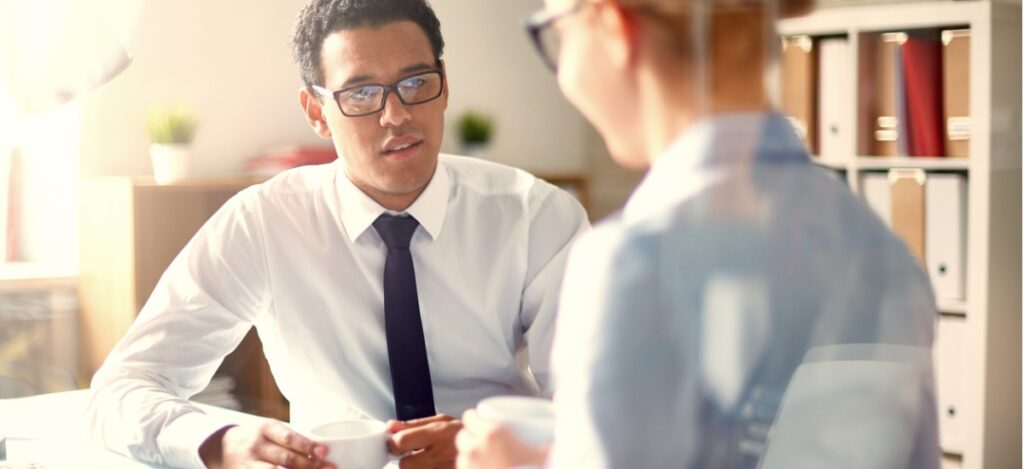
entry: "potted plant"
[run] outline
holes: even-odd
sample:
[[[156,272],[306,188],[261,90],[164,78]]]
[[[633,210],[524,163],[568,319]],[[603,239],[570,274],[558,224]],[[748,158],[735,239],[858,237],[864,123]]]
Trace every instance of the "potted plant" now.
[[[470,110],[461,114],[457,121],[457,129],[462,147],[463,152],[467,155],[482,157],[492,137],[494,124],[491,116],[481,112]]]
[[[172,183],[185,177],[191,155],[191,145],[197,125],[197,119],[186,109],[180,106],[175,108],[151,110],[147,117],[147,126],[151,144],[149,151],[152,162],[154,178],[158,184]]]

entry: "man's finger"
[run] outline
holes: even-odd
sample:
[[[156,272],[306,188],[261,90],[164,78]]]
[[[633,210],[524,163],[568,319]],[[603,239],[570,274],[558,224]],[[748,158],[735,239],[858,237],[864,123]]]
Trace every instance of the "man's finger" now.
[[[395,421],[403,428],[401,429],[413,428],[436,422],[450,421],[455,419],[454,418],[442,413],[437,415],[404,421]]]
[[[455,467],[455,456],[453,455],[446,457],[440,457],[430,451],[425,451],[405,457],[399,461],[399,469],[418,469],[425,468],[429,469],[440,468],[446,469]]]
[[[461,424],[458,420],[434,422],[417,427],[404,430],[393,435],[389,442],[389,448],[395,454],[401,454],[406,452],[429,447],[436,444],[451,447],[456,433],[461,429]]]
[[[395,434],[412,428],[416,428],[425,425],[438,422],[450,421],[455,420],[454,418],[442,413],[433,416],[405,421],[392,420],[388,420],[386,425],[388,432]],[[389,447],[392,445],[389,441]]]
[[[258,459],[282,467],[290,469],[313,469],[319,467],[320,463],[310,458],[306,454],[302,454],[266,440],[256,451]]]
[[[326,456],[326,447],[307,438],[280,422],[270,422],[264,428],[264,437],[271,442],[295,452],[304,455],[313,455],[320,459]]]

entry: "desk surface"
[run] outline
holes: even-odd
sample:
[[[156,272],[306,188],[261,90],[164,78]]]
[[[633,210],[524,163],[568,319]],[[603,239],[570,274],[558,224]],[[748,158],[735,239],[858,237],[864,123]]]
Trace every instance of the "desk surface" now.
[[[69,468],[100,469],[115,468],[144,468],[159,467],[139,462],[113,452],[101,448],[88,439],[88,433],[85,429],[83,417],[88,397],[87,389],[12,399],[0,399],[0,433],[7,436],[7,461],[0,462],[0,469],[6,465],[14,469],[31,467],[52,469]],[[237,422],[258,421],[260,417],[202,404],[196,404],[209,414],[228,415]]]

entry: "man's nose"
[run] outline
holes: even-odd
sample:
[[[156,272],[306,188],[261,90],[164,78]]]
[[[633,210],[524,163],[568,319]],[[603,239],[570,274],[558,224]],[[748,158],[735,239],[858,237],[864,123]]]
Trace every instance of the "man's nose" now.
[[[387,95],[384,107],[381,114],[380,123],[382,127],[395,127],[400,126],[411,119],[411,115],[406,108],[406,104],[403,104],[396,93],[392,92]]]

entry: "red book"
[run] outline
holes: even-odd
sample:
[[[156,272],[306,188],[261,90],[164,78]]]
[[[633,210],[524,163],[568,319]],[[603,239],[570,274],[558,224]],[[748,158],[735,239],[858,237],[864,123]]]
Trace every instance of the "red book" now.
[[[943,123],[942,70],[941,65],[942,49],[938,34],[921,34],[911,33],[902,47],[903,68],[906,88],[906,101],[909,124],[909,152],[911,156],[945,156]]]
[[[328,163],[337,159],[335,149],[330,146],[286,145],[267,150],[262,154],[246,161],[245,166],[248,173],[269,175],[280,171],[304,165]]]

